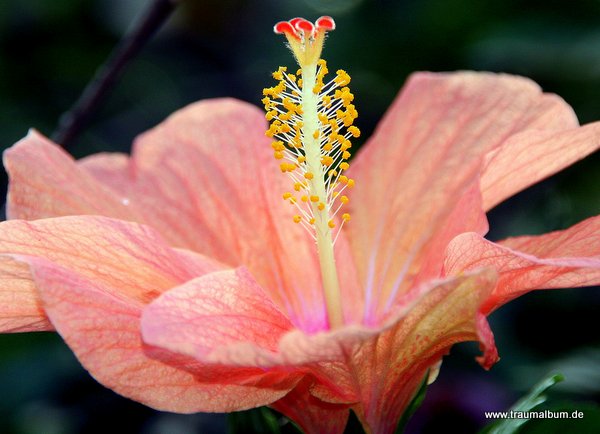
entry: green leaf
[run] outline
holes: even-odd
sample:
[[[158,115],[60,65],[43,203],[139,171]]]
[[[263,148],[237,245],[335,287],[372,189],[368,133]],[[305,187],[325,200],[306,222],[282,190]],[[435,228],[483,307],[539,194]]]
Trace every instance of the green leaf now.
[[[228,415],[228,433],[231,434],[243,433],[248,434],[253,433],[258,433],[281,434],[282,432],[278,419],[273,411],[266,407],[262,407],[256,409],[240,412],[233,412]]]
[[[571,402],[563,402],[559,403],[555,403],[545,408],[557,415],[561,412],[566,412],[568,417],[557,418],[531,419],[523,425],[519,431],[519,434],[561,434],[575,432],[578,434],[596,434],[599,432],[598,427],[600,427],[600,407],[591,403]]]
[[[546,401],[546,396],[542,394],[555,384],[564,380],[563,374],[555,373],[545,378],[533,387],[529,393],[518,401],[510,408],[508,412],[526,412],[530,411]],[[479,434],[513,434],[517,432],[519,428],[529,420],[527,419],[520,419],[504,418],[489,425],[482,430]]]
[[[415,412],[421,405],[425,399],[427,387],[428,386],[429,370],[424,377],[418,390],[403,414],[400,420],[396,429],[395,434],[402,434],[409,420]]]

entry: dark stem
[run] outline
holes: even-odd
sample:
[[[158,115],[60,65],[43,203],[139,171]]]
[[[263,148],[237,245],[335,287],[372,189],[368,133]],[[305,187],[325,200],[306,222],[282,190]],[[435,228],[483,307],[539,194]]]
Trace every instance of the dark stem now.
[[[60,117],[58,126],[51,138],[66,149],[82,130],[86,127],[92,116],[108,93],[120,77],[126,66],[139,52],[147,42],[172,13],[178,4],[178,0],[153,0],[133,26],[123,37],[113,50],[104,64],[100,67],[79,98],[71,108]]]

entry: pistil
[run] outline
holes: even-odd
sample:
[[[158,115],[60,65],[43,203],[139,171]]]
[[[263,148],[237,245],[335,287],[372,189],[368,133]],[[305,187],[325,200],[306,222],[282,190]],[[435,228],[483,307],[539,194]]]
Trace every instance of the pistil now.
[[[329,17],[320,17],[314,25],[301,17],[275,25],[275,32],[285,34],[294,55],[301,68],[295,75],[288,73],[286,68],[282,67],[272,75],[279,83],[274,87],[265,89],[263,101],[267,113],[266,118],[272,122],[265,135],[276,139],[272,145],[275,158],[280,161],[281,171],[289,175],[292,180],[294,193],[284,191],[283,198],[299,210],[292,220],[303,226],[316,242],[321,272],[324,295],[330,328],[340,327],[344,322],[339,282],[334,253],[334,245],[344,223],[351,219],[347,212],[336,218],[337,214],[350,199],[342,192],[354,185],[354,181],[342,173],[350,167],[346,161],[349,157],[350,137],[359,137],[360,131],[351,124],[357,115],[352,96],[347,85],[351,79],[345,71],[338,70],[334,79],[327,83],[322,80],[328,71],[325,60],[320,59],[325,32],[334,28],[334,21]],[[335,228],[338,235],[332,234]]]

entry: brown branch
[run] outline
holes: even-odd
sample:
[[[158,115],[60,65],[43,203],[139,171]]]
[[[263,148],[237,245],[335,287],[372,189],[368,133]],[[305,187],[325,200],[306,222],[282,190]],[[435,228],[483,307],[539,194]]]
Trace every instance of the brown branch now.
[[[55,131],[52,135],[52,139],[56,142],[67,148],[82,130],[86,127],[93,115],[109,92],[120,77],[126,66],[140,51],[153,35],[162,25],[175,9],[179,0],[153,0],[138,19],[130,31],[126,33],[113,50],[104,64],[100,67],[79,98],[71,108],[60,117],[58,125]]]

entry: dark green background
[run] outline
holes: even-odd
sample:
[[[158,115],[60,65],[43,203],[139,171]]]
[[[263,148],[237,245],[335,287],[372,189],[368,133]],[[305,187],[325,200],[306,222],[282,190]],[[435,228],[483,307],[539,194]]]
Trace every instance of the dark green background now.
[[[232,96],[259,104],[262,88],[273,84],[269,74],[280,65],[293,65],[282,39],[270,31],[276,21],[300,15],[313,20],[321,14],[333,15],[339,27],[327,41],[325,55],[332,69],[343,68],[350,72],[360,118],[356,123],[368,136],[410,72],[417,70],[488,70],[527,75],[548,91],[557,93],[573,106],[583,124],[600,118],[600,0],[551,1],[425,0],[389,1],[360,0],[230,1],[187,1],[136,59],[130,63],[123,77],[70,151],[78,157],[101,151],[128,151],[132,138],[187,103],[209,97]],[[592,414],[600,398],[600,339],[599,335],[600,293],[596,288],[529,294],[492,315],[491,322],[503,360],[487,374],[472,359],[477,352],[475,344],[458,345],[443,366],[439,380],[430,388],[426,402],[409,425],[410,433],[431,433],[443,430],[472,434],[484,424],[483,410],[504,410],[525,390],[551,369],[559,369],[568,378],[551,393],[554,401],[590,412],[588,419],[531,427],[539,432],[597,432],[600,428]],[[70,107],[95,71],[147,2],[130,0],[4,0],[0,2],[0,145],[7,148],[33,127],[50,136],[60,115]],[[225,416],[181,416],[155,412],[119,397],[94,382],[55,334],[0,336],[0,432],[26,434],[119,432],[164,433],[222,432],[226,427]],[[600,158],[597,154],[501,205],[490,213],[491,238],[559,229],[600,212]],[[256,413],[236,419],[244,424],[260,419]]]

